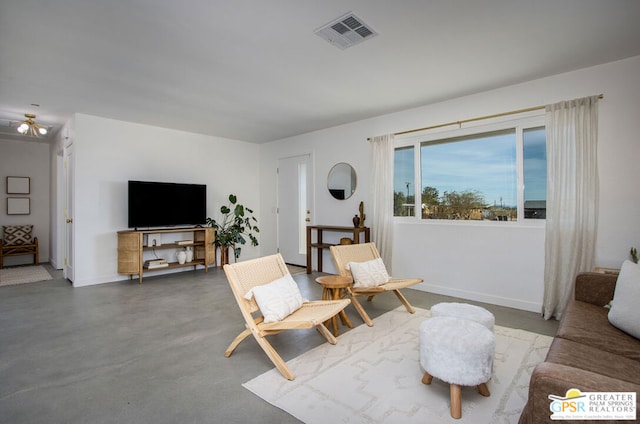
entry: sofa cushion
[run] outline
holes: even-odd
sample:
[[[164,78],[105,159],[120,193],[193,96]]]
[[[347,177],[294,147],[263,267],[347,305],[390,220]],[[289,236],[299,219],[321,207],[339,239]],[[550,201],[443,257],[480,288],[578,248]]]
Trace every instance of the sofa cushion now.
[[[545,361],[564,365],[589,371],[602,375],[636,384],[640,383],[640,362],[596,348],[591,346],[560,338],[555,338],[551,345]]]
[[[640,338],[640,310],[638,303],[640,299],[640,265],[627,260],[623,264],[617,280],[612,306],[608,316],[609,322],[617,328],[627,333],[636,338]]]
[[[570,301],[563,315],[556,336],[562,338],[591,346],[598,349],[620,355],[636,361],[640,361],[640,340],[632,337],[610,324],[607,317],[608,309],[588,303],[577,301]]]
[[[577,275],[575,282],[575,300],[577,300],[601,306],[607,305],[613,298],[617,279],[617,275],[592,272],[582,272]]]

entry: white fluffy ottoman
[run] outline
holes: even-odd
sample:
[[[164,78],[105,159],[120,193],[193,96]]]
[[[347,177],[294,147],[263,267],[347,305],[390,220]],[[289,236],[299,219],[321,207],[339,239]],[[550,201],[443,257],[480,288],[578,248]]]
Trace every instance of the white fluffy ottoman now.
[[[456,418],[461,418],[461,386],[476,386],[481,395],[486,396],[490,395],[486,382],[491,378],[495,348],[495,334],[484,326],[474,321],[449,317],[433,317],[422,322],[419,329],[419,344],[420,364],[425,372],[422,380],[423,384],[430,384],[434,376],[450,384],[451,417]]]
[[[435,305],[431,309],[431,317],[443,316],[466,319],[480,323],[490,330],[493,331],[495,320],[493,314],[484,308],[478,306],[462,303],[440,303]]]

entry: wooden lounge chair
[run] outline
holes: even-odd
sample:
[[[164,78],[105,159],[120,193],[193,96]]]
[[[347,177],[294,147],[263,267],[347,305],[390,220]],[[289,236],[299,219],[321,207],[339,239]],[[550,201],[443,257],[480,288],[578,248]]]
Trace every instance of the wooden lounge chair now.
[[[399,279],[392,278],[388,282],[376,287],[356,287],[352,286],[346,289],[348,296],[365,323],[369,326],[373,326],[373,322],[362,306],[356,298],[358,296],[367,296],[370,302],[377,295],[381,293],[392,291],[410,313],[415,313],[414,309],[399,290],[405,288],[424,282],[421,278]],[[352,277],[351,271],[346,266],[351,262],[367,262],[381,257],[374,243],[363,243],[358,244],[330,246],[330,250],[339,275],[344,276]]]
[[[235,338],[224,353],[225,357],[229,357],[240,343],[251,334],[282,375],[289,380],[293,380],[295,376],[287,366],[281,357],[267,340],[266,336],[276,334],[288,330],[315,328],[330,344],[336,344],[336,339],[323,323],[341,311],[350,303],[349,299],[304,302],[301,307],[280,321],[266,323],[253,296],[248,301],[244,295],[254,287],[267,284],[290,273],[280,253],[269,256],[225,265],[224,270],[245,322],[246,329]]]

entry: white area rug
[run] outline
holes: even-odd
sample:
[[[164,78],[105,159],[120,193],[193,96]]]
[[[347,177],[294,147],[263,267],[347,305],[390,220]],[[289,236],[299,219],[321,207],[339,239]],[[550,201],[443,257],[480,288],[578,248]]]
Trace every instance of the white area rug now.
[[[242,385],[268,402],[282,409],[305,423],[388,423],[393,424],[421,423],[516,423],[526,402],[530,375],[535,365],[543,361],[553,337],[496,326],[496,352],[493,377],[487,385],[492,395],[484,398],[472,387],[462,387],[462,419],[456,420],[450,417],[449,386],[435,378],[430,385],[421,384],[423,372],[419,364],[418,351],[418,329],[421,322],[429,317],[429,310],[416,308],[416,314],[409,314],[402,306],[375,319],[373,328],[362,325],[339,336],[337,345],[324,344],[287,362],[297,378],[293,381],[286,380],[275,368]]]
[[[47,272],[45,268],[39,265],[34,266],[23,266],[0,269],[0,286],[13,285],[42,281],[52,279],[52,276]]]

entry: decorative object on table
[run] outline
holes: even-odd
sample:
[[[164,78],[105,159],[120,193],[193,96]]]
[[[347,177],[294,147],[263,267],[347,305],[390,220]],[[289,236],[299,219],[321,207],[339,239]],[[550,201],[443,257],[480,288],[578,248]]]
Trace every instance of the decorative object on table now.
[[[191,246],[187,246],[185,249],[186,257],[186,262],[192,262],[193,260],[194,254],[193,250]]]
[[[366,215],[364,212],[364,205],[362,201],[361,200],[359,207],[359,214],[360,214],[359,218],[359,222],[358,227],[360,228],[362,228],[366,225],[364,225],[366,217]]]
[[[348,245],[353,244],[353,240],[352,239],[347,237],[344,237],[340,239],[340,245]]]
[[[181,250],[176,253],[176,257],[178,261],[179,264],[184,264],[186,261],[186,252],[183,250]]]
[[[354,216],[352,220],[353,222],[354,228],[358,228],[360,223],[360,219],[358,215],[354,215]]]
[[[220,211],[222,218],[220,222],[207,216],[206,223],[215,229],[216,233],[215,242],[216,247],[220,247],[221,251],[220,265],[221,267],[230,262],[229,261],[228,249],[233,248],[234,257],[237,261],[241,253],[241,247],[237,246],[246,244],[245,236],[247,236],[253,246],[258,246],[258,241],[255,233],[259,233],[259,229],[256,224],[257,220],[253,215],[253,210],[237,202],[237,198],[234,194],[230,194],[228,198],[230,204],[221,206]]]
[[[638,263],[638,253],[636,248],[634,247],[632,247],[630,251],[631,258],[634,263]]]

